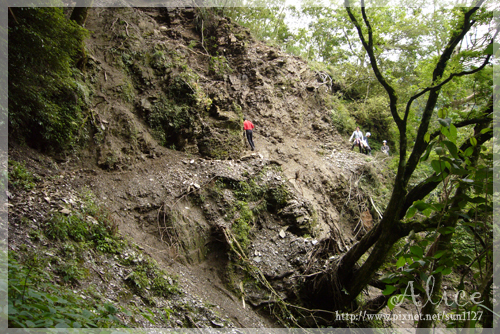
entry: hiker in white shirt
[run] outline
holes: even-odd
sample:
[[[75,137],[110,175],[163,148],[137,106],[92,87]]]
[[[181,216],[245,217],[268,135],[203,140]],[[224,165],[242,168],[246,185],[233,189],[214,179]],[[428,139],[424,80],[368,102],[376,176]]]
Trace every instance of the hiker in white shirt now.
[[[355,146],[359,146],[360,152],[361,154],[361,147],[360,145],[363,138],[363,134],[359,129],[359,125],[354,132],[352,134],[349,140],[350,143],[354,138],[353,146],[352,144],[351,150],[353,150]]]
[[[371,155],[371,147],[369,145],[368,140],[371,135],[370,131],[369,133],[368,131],[365,136],[361,141],[361,145],[360,149],[363,148],[365,152],[365,154],[370,155]]]

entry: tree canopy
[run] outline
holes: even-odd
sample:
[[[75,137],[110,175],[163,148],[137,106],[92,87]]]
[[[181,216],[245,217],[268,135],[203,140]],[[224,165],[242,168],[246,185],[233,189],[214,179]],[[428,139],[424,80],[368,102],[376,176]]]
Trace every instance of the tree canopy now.
[[[476,1],[460,7],[435,6],[429,9],[424,3],[403,1],[397,6],[384,5],[379,7],[367,2],[346,0],[342,7],[333,2],[329,8],[306,2],[299,8],[293,8],[296,15],[308,18],[308,30],[290,30],[296,39],[294,45],[303,47],[295,49],[288,43],[282,43],[283,48],[322,64],[318,67],[344,86],[344,99],[350,102],[351,116],[365,128],[384,123],[392,143],[398,149],[397,168],[393,191],[380,223],[343,256],[329,272],[312,280],[318,298],[330,300],[324,307],[332,310],[348,308],[364,288],[373,281],[375,272],[396,252],[400,274],[393,273],[382,280],[386,288],[380,297],[366,303],[365,307],[378,310],[387,305],[394,307],[394,299],[410,281],[420,277],[420,291],[430,275],[435,279],[435,291],[429,298],[434,301],[440,297],[442,277],[460,266],[478,266],[479,270],[477,289],[484,297],[484,312],[491,308],[490,292],[492,277],[492,239],[493,153],[491,144],[493,104],[493,52],[500,25],[488,1]],[[481,246],[474,251],[459,252],[453,247],[464,237]],[[399,239],[416,234],[420,236],[401,249],[394,251]],[[428,302],[422,310],[423,314],[435,312],[434,303]],[[276,18],[279,11],[266,8],[267,17]],[[432,321],[421,320],[418,327],[432,327]],[[260,20],[259,14],[245,16],[245,21]],[[481,324],[487,327],[492,325],[491,316]],[[250,13],[261,13],[262,9],[254,9]],[[369,254],[366,260],[360,260],[364,254]]]

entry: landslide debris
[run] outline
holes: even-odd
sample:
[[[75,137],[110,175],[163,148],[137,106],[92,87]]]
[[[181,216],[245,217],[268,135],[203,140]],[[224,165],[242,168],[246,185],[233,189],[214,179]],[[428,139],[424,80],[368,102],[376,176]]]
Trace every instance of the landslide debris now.
[[[52,279],[91,300],[106,301],[124,308],[118,314],[121,321],[132,327],[254,327],[293,326],[308,322],[284,321],[286,315],[275,312],[276,307],[296,317],[308,317],[289,307],[290,303],[314,308],[315,301],[307,299],[300,287],[305,280],[351,247],[378,219],[372,203],[379,206],[387,194],[388,175],[381,175],[385,167],[382,156],[369,157],[349,150],[349,144],[336,132],[325,100],[335,87],[327,89],[318,75],[303,61],[253,39],[247,31],[225,18],[212,18],[210,39],[200,33],[201,14],[194,9],[116,8],[92,8],[86,26],[92,33],[85,47],[88,56],[83,75],[92,88],[88,95],[92,106],[88,126],[89,144],[79,153],[54,159],[14,144],[9,149],[9,159],[21,163],[33,178],[29,187],[16,186],[9,190],[9,221],[10,249],[21,254],[37,250],[47,262],[56,266],[65,261],[64,242],[81,247],[75,240],[48,239],[46,227],[55,217],[70,217],[85,207],[82,196],[87,190],[96,204],[106,209],[112,222],[113,236],[121,246],[112,253],[97,253],[91,248],[82,248],[81,261],[73,262],[76,267],[87,268],[74,281],[68,282],[55,271]],[[243,115],[254,121],[256,152],[249,152],[241,130]],[[151,284],[157,277],[171,294],[162,295]],[[83,215],[80,219],[88,224],[101,223],[96,217]],[[146,277],[136,274],[139,266]],[[87,292],[88,288],[95,290],[96,297]]]

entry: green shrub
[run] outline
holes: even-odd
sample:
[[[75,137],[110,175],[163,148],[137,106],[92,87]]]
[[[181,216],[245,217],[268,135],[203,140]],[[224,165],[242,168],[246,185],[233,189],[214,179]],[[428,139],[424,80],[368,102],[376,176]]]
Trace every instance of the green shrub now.
[[[152,130],[153,135],[160,144],[165,147],[169,147],[174,146],[181,149],[183,148],[183,142],[179,140],[181,132],[187,134],[192,126],[193,120],[189,112],[189,107],[185,105],[178,105],[173,101],[163,97],[159,101],[154,104],[150,113],[146,117],[147,120]]]
[[[179,294],[180,292],[178,285],[172,280],[169,280],[166,275],[162,272],[159,272],[157,277],[154,278],[152,282],[152,289],[155,294],[159,296],[167,297],[173,294]]]
[[[143,271],[139,269],[132,272],[129,276],[129,280],[132,284],[132,286],[139,290],[142,290],[148,287],[149,287],[149,280],[147,276],[146,272]]]
[[[268,207],[270,211],[275,211],[275,212],[283,208],[289,200],[290,196],[289,192],[286,186],[282,184],[279,185],[279,186],[271,188],[268,190],[267,197]]]
[[[36,229],[31,229],[28,233],[29,238],[33,241],[40,241],[42,237],[40,230]]]
[[[241,200],[250,201],[255,201],[260,199],[264,196],[265,190],[262,186],[261,188],[253,179],[248,182],[241,181],[233,185],[234,193],[237,199]]]
[[[346,134],[351,132],[355,130],[356,126],[356,122],[344,105],[340,105],[336,108],[331,110],[331,119],[333,124],[336,128],[338,132]]]
[[[159,50],[154,53],[151,57],[149,63],[152,68],[156,71],[158,75],[164,75],[167,69],[168,65],[169,64],[165,55],[164,52]]]
[[[35,328],[74,328],[123,327],[124,325],[117,317],[101,306],[95,311],[96,307],[85,304],[85,300],[71,290],[59,285],[51,283],[36,270],[36,261],[32,262],[27,265],[20,264],[11,252],[9,252],[8,261],[8,274],[9,278],[8,291],[8,327]],[[64,268],[65,273],[74,269]]]
[[[16,8],[11,8],[16,17],[9,15],[8,34],[9,38],[8,59],[9,57],[8,105],[9,136],[38,149],[46,151],[66,150],[75,146],[78,141],[78,133],[81,128],[82,121],[83,93],[80,89],[75,78],[80,74],[74,67],[77,60],[83,56],[83,40],[87,34],[86,30],[66,18],[62,8],[46,7]]]
[[[228,63],[226,57],[222,56],[214,56],[210,58],[209,63],[209,73],[213,74],[216,78],[223,78],[224,75],[232,73],[233,71]]]
[[[87,233],[87,224],[78,217],[73,215],[69,216],[66,216],[62,214],[57,214],[51,218],[46,225],[45,233],[49,238],[64,241],[68,240],[70,238],[76,241],[83,241]]]
[[[121,245],[117,240],[116,234],[117,230],[116,224],[112,219],[108,212],[96,203],[94,196],[89,190],[82,193],[83,201],[80,210],[72,212],[69,216],[61,213],[56,213],[47,220],[44,225],[44,232],[47,237],[54,240],[65,241],[72,240],[78,242],[87,243],[99,251],[106,253],[118,253],[121,249]]]
[[[8,180],[10,186],[16,188],[20,187],[26,190],[30,190],[35,187],[35,183],[34,183],[37,178],[30,172],[26,168],[24,163],[20,163],[13,160],[8,161],[9,166],[8,171]]]
[[[138,264],[134,270],[129,276],[127,281],[134,289],[140,293],[146,289],[149,289],[154,295],[159,296],[167,297],[171,295],[180,293],[177,283],[162,270],[158,268],[158,264],[153,260],[144,260],[139,264]]]
[[[357,101],[350,104],[351,114],[355,118],[364,134],[368,131],[372,133],[371,142],[372,148],[378,150],[380,146],[379,145],[383,140],[387,140],[390,142],[394,142],[397,137],[396,127],[388,108],[388,102],[386,96],[375,96],[361,101]],[[395,152],[396,147],[391,147],[391,151]]]
[[[252,228],[252,224],[254,220],[254,216],[252,211],[250,209],[248,203],[241,201],[237,201],[235,207],[235,208],[239,213],[239,217],[232,223],[231,229],[235,236],[237,240],[244,250],[246,250],[250,243],[250,232]]]
[[[79,266],[77,263],[71,262],[69,263],[64,263],[60,265],[56,268],[55,272],[62,277],[63,281],[68,283],[73,284],[77,283],[80,279],[84,278],[88,272],[88,270]]]

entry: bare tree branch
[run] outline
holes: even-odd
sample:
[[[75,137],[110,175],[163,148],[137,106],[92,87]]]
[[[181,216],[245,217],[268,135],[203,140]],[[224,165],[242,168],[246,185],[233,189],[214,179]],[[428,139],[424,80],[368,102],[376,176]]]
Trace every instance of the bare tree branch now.
[[[364,0],[362,0],[362,13],[364,22],[368,29],[368,43],[363,33],[361,27],[358,21],[352,12],[350,5],[350,0],[345,0],[344,4],[347,12],[351,20],[355,26],[358,32],[358,34],[363,45],[369,56],[370,62],[373,70],[377,79],[382,85],[387,92],[391,101],[390,105],[391,113],[400,131],[404,129],[401,117],[399,115],[397,112],[397,95],[395,89],[390,85],[382,74],[378,66],[377,60],[376,60],[373,48],[373,32],[370,24],[367,18],[364,5]]]

